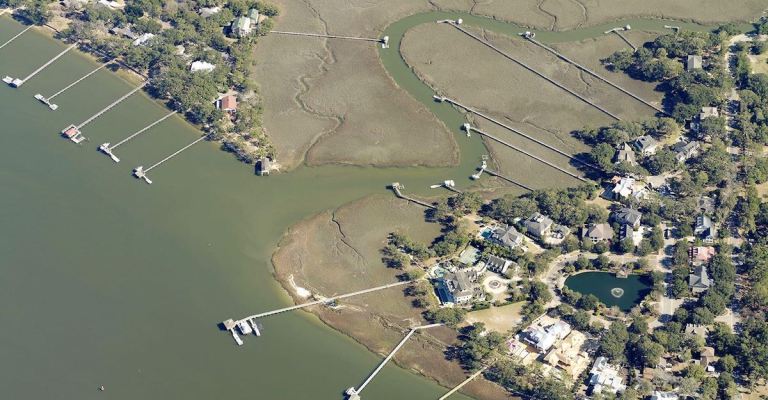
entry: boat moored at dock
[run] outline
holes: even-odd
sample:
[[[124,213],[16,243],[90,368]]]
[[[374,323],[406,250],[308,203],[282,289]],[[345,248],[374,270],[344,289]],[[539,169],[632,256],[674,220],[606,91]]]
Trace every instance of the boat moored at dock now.
[[[133,175],[138,178],[143,180],[149,184],[152,184],[152,182],[147,176],[143,166],[137,166],[133,171]]]
[[[113,153],[111,148],[110,147],[110,143],[107,142],[100,145],[98,149],[103,153],[107,155],[115,162],[120,162],[120,159]]]
[[[247,320],[241,320],[237,322],[237,326],[240,331],[243,335],[247,335],[253,332],[252,328],[251,327],[246,321]]]
[[[39,101],[46,105],[52,110],[57,110],[58,106],[58,105],[51,103],[49,99],[45,98],[42,94],[37,94],[33,97]]]
[[[257,323],[255,319],[253,319],[249,320],[250,323],[254,334],[258,337],[261,335],[260,331],[257,325]]]

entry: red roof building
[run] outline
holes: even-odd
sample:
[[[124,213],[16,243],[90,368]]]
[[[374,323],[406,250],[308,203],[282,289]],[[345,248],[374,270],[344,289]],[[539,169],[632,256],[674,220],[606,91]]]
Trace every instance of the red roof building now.
[[[220,99],[218,103],[219,109],[225,111],[232,112],[237,110],[237,98],[233,95],[227,95]]]
[[[71,139],[79,134],[79,130],[75,127],[74,126],[65,130],[63,133],[66,137]]]

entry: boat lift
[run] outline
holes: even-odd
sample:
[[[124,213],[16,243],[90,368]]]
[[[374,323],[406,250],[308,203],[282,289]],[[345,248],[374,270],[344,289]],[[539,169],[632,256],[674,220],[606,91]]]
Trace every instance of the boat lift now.
[[[136,178],[144,180],[147,184],[152,184],[152,182],[147,175],[149,171],[159,166],[163,163],[167,161],[189,148],[208,137],[208,135],[204,135],[199,138],[159,161],[146,169],[142,166],[138,166],[133,170],[133,174]]]
[[[113,152],[116,148],[132,139],[172,116],[172,115],[176,114],[176,110],[171,112],[136,132],[130,135],[114,145],[112,145],[108,142],[104,143],[99,146],[99,150],[103,153],[109,156],[114,162],[118,163],[120,160]]]
[[[17,88],[21,87],[23,84],[32,78],[37,74],[46,68],[54,62],[72,49],[78,46],[76,44],[72,44],[51,59],[35,70],[23,79],[15,78],[9,76],[3,77],[3,82],[7,83],[12,87]]]
[[[56,111],[59,106],[51,102],[53,99],[67,90],[89,77],[95,73],[113,62],[115,60],[111,60],[104,63],[80,78],[76,80],[62,89],[55,93],[47,97],[46,97],[41,94],[36,94],[34,97],[41,102],[46,105],[52,110]]]

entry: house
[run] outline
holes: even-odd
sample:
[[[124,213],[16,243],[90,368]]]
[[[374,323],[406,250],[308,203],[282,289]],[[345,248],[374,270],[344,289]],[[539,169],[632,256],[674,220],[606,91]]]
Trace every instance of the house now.
[[[686,63],[686,70],[690,72],[702,68],[702,57],[699,55],[688,55]]]
[[[200,16],[204,18],[208,18],[214,15],[219,13],[221,11],[221,7],[217,6],[215,7],[204,7],[200,8],[199,13]]]
[[[513,263],[512,261],[503,258],[490,255],[486,262],[486,266],[488,270],[501,274],[505,274],[509,268]]]
[[[642,227],[635,228],[630,225],[623,225],[620,232],[620,240],[622,241],[630,239],[635,246],[639,246],[643,239],[643,231]]]
[[[113,10],[124,9],[125,5],[126,4],[115,1],[103,0],[98,0],[98,2],[97,3],[102,5]]]
[[[622,177],[614,176],[611,181],[615,185],[611,191],[612,198],[615,200],[619,200],[625,198],[633,198],[637,200],[641,200],[646,198],[648,194],[648,191],[643,184],[637,182],[634,178],[628,177]]]
[[[133,40],[139,37],[138,36],[135,32],[133,32],[130,26],[125,26],[127,27],[115,27],[110,29],[109,32],[116,35],[123,36],[129,39]]]
[[[237,109],[237,100],[236,96],[232,95],[227,95],[217,100],[216,105],[220,110],[227,112],[235,112]]]
[[[697,200],[697,206],[700,211],[705,214],[710,215],[715,212],[716,203],[714,198],[707,196],[701,195]]]
[[[713,258],[716,253],[715,247],[709,246],[694,246],[689,249],[689,255],[692,261],[697,264],[707,263]]]
[[[703,347],[699,355],[699,364],[703,367],[709,372],[715,372],[715,368],[714,364],[717,362],[718,358],[715,354],[715,349],[712,347]]]
[[[547,236],[548,236],[552,227],[553,223],[552,219],[543,215],[540,213],[536,212],[523,222],[527,232],[528,233],[538,238],[542,239]]]
[[[701,122],[708,118],[712,118],[712,117],[716,118],[720,117],[718,107],[702,107],[701,112],[694,119],[691,123],[691,129],[697,132],[700,132],[701,126]]]
[[[524,241],[524,236],[513,227],[510,226],[503,225],[494,229],[489,239],[492,242],[500,245],[505,246],[511,250],[516,248],[522,245]]]
[[[250,18],[253,25],[256,26],[259,24],[260,15],[258,10],[254,8],[255,9],[250,9],[247,14],[247,17]]]
[[[710,217],[705,214],[701,214],[697,217],[694,232],[698,236],[707,244],[712,244],[717,237],[717,233],[713,223]]]
[[[695,267],[693,273],[689,275],[689,286],[691,290],[694,294],[699,294],[704,292],[708,290],[711,285],[711,281],[707,274],[706,265],[700,265]]]
[[[272,168],[272,160],[267,157],[263,157],[257,160],[255,164],[256,174],[260,176],[265,176],[269,175]]]
[[[634,151],[629,144],[623,143],[619,148],[616,153],[614,160],[615,164],[625,163],[631,166],[637,166],[638,164],[636,160],[636,156]]]
[[[591,224],[587,227],[584,228],[582,237],[585,239],[590,239],[592,243],[596,243],[604,241],[611,241],[615,233],[611,226],[605,222],[600,224]]]
[[[690,324],[686,324],[685,331],[686,334],[700,337],[702,339],[706,340],[709,331],[706,325],[692,324],[688,323]]]
[[[642,217],[642,213],[640,211],[630,208],[624,207],[626,208],[622,208],[613,214],[613,219],[617,222],[624,225],[629,225],[637,229],[640,225]]]
[[[565,338],[572,330],[569,324],[561,320],[551,320],[547,319],[528,327],[522,334],[523,340],[534,346],[539,353],[545,353],[550,350],[555,343]]]
[[[692,141],[688,142],[682,141],[675,144],[672,148],[672,150],[675,154],[677,161],[681,163],[686,161],[689,159],[698,155],[701,147],[700,142],[696,141]]]
[[[463,305],[469,303],[476,296],[482,294],[482,291],[477,284],[477,275],[476,271],[470,269],[468,270],[458,270],[455,272],[447,272],[437,283],[437,291],[442,303],[455,304]]]
[[[144,33],[135,39],[132,43],[133,46],[141,46],[145,44],[155,37],[155,35],[151,33]]]
[[[582,350],[587,339],[583,333],[573,329],[560,343],[556,344],[552,350],[543,358],[544,362],[564,372],[574,381],[584,371],[588,368],[591,359],[586,351]]]
[[[648,135],[644,135],[637,138],[634,142],[635,147],[643,156],[647,156],[654,155],[657,151],[659,147],[659,142],[652,137]]]
[[[199,60],[191,63],[190,70],[192,72],[208,72],[213,71],[216,67],[215,65],[205,61],[199,61]]]
[[[571,230],[566,226],[557,224],[553,224],[548,237],[544,238],[544,242],[549,244],[556,245],[562,243],[566,236],[570,234]]]
[[[679,396],[678,394],[674,392],[670,392],[654,391],[651,397],[650,396],[650,400],[679,400]]]
[[[623,379],[619,374],[619,369],[609,363],[607,358],[602,356],[595,359],[593,366],[590,371],[589,385],[593,394],[607,392],[615,394],[625,390],[627,386],[623,383]]]
[[[241,37],[248,36],[252,31],[252,22],[250,18],[246,17],[238,17],[232,22],[231,27],[231,33],[237,37]]]

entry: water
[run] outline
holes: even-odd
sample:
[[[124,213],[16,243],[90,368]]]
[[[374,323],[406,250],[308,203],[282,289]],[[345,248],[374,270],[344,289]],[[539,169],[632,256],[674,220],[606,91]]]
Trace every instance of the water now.
[[[64,126],[82,121],[133,87],[105,69],[56,98],[59,110],[53,113],[31,97],[36,93],[51,94],[94,68],[97,63],[71,52],[17,90],[0,86],[0,271],[0,389],[3,399],[98,399],[210,398],[338,399],[345,388],[359,384],[381,359],[306,313],[296,312],[267,318],[261,338],[248,337],[244,346],[237,348],[227,334],[216,330],[220,320],[284,306],[291,302],[274,280],[269,259],[283,231],[304,217],[373,193],[382,193],[391,181],[405,182],[409,192],[421,191],[448,176],[469,176],[484,150],[479,140],[459,138],[463,158],[458,168],[385,169],[342,167],[302,168],[292,173],[260,178],[206,141],[151,172],[152,187],[131,177],[131,169],[140,164],[149,165],[201,135],[176,116],[117,149],[119,165],[95,150],[103,142],[116,142],[167,113],[166,109],[139,93],[84,128],[84,135],[92,140],[78,147],[57,135]],[[403,30],[435,15],[411,16],[387,29],[394,43],[382,61],[399,84],[427,106],[455,132],[464,119],[450,106],[431,103],[431,90],[402,69],[396,50]],[[65,47],[31,30],[0,51],[0,75],[24,76]],[[366,399],[434,399],[447,390],[426,379],[390,365],[365,390]],[[0,21],[0,43],[23,28],[4,17]],[[499,29],[517,27],[483,19]],[[99,384],[107,388],[106,394],[96,391]]]
[[[626,278],[617,278],[614,273],[602,272],[585,272],[568,277],[565,282],[565,286],[584,295],[591,294],[595,295],[600,301],[609,307],[617,306],[624,311],[628,311],[633,307],[641,302],[644,297],[650,292],[651,286],[647,278],[636,275],[630,275]],[[612,289],[622,289],[612,293]]]

